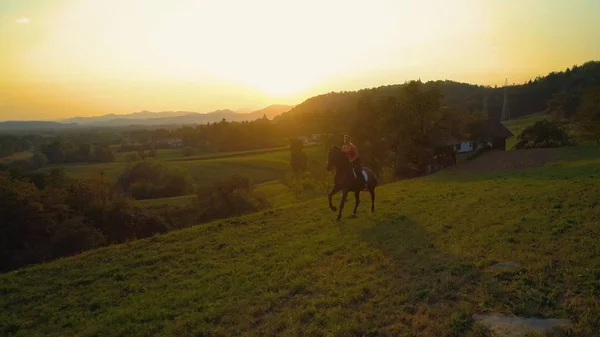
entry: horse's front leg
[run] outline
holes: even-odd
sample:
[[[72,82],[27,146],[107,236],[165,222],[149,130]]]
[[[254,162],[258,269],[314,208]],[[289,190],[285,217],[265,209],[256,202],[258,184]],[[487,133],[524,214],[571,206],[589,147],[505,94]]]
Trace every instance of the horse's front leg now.
[[[372,203],[371,210],[372,214],[374,211],[375,195],[375,189],[374,187],[370,187],[369,190],[371,197]]]
[[[356,214],[358,206],[359,206],[360,200],[360,191],[355,191],[355,207],[353,213],[354,214]]]
[[[344,204],[346,200],[348,194],[348,190],[347,189],[343,189],[343,193],[342,198],[340,202],[340,206],[338,216],[336,220],[339,221],[341,218],[342,213],[344,206]]]
[[[332,190],[328,195],[329,207],[333,212],[337,211],[337,209],[332,203],[332,198],[336,193],[340,191],[341,188],[337,185],[335,185]]]

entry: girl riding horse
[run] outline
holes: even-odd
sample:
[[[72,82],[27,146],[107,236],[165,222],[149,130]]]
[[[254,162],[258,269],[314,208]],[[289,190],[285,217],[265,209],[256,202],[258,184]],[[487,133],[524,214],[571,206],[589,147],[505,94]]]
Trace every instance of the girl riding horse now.
[[[373,171],[366,167],[362,167],[363,176],[355,171],[355,164],[352,163],[345,152],[337,146],[332,146],[328,154],[328,159],[327,170],[330,171],[335,168],[334,186],[332,190],[328,195],[329,207],[333,212],[338,210],[332,203],[332,196],[341,190],[342,192],[342,199],[340,203],[337,220],[340,220],[347,194],[351,191],[355,193],[355,197],[356,201],[353,214],[356,214],[357,209],[360,202],[360,192],[366,188],[370,193],[372,202],[371,211],[374,212],[374,208],[375,194],[374,190],[377,185],[377,179]],[[358,167],[359,171],[362,168]],[[362,179],[364,176],[365,180]]]

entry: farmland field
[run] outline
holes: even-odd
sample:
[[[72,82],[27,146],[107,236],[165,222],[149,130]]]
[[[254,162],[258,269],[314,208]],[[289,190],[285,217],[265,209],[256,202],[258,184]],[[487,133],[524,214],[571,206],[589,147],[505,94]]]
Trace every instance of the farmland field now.
[[[14,161],[22,160],[26,160],[32,157],[33,154],[28,151],[24,151],[26,152],[20,152],[13,154],[13,155],[0,158],[0,164],[7,164]]]
[[[592,336],[600,330],[600,254],[599,235],[600,147],[578,147],[545,150],[544,159],[520,168],[518,163],[532,154],[526,150],[494,154],[512,162],[500,170],[488,170],[487,160],[500,160],[489,155],[427,177],[384,185],[377,189],[376,213],[370,214],[365,193],[357,217],[350,216],[354,201],[350,197],[341,222],[336,223],[324,197],[241,217],[209,223],[139,241],[103,248],[60,260],[0,275],[0,334],[10,336],[239,336],[491,336],[488,330],[473,321],[473,313],[497,312],[528,317],[555,317],[572,319],[571,335]],[[517,267],[507,270],[491,268],[496,262],[509,262]],[[230,160],[253,160],[242,157]]]
[[[227,179],[236,174],[247,176],[254,183],[260,183],[277,179],[290,169],[289,159],[290,153],[288,148],[276,148],[263,150],[214,154],[209,154],[191,157],[183,157],[183,149],[158,150],[155,160],[188,172],[195,181],[196,186],[200,187],[205,186],[216,180]],[[91,178],[103,174],[109,179],[116,181],[127,165],[125,161],[125,154],[119,153],[116,162],[99,164],[70,164],[61,166],[67,175],[74,178],[83,179]],[[304,148],[309,160],[314,160],[325,168],[326,156],[323,146],[313,146]],[[42,169],[48,171],[51,167]]]

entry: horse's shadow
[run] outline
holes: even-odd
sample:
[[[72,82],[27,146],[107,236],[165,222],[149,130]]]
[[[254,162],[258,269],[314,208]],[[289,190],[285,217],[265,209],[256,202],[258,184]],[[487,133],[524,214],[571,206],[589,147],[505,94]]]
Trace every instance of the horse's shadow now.
[[[473,262],[449,252],[440,242],[439,234],[408,216],[392,213],[367,220],[358,234],[361,240],[369,246],[381,252],[376,270],[377,276],[383,286],[378,292],[385,295],[386,301],[392,301],[397,305],[388,307],[389,315],[408,322],[414,320],[429,319],[429,315],[439,317],[448,317],[457,312],[467,319],[472,310],[476,309],[478,303],[471,299],[460,298],[460,294],[474,293],[480,276],[480,271]],[[448,320],[432,321],[432,331],[443,329]]]

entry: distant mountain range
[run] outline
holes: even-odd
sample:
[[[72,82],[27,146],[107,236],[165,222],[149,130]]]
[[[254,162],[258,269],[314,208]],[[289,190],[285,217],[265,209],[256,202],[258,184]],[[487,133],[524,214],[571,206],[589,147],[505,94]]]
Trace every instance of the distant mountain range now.
[[[272,105],[263,109],[247,113],[228,110],[219,110],[207,113],[201,113],[185,111],[166,111],[156,112],[144,111],[123,115],[110,114],[96,117],[76,117],[58,121],[62,123],[75,123],[84,126],[118,126],[141,125],[147,126],[155,125],[203,124],[221,121],[222,119],[239,122],[256,120],[265,116],[270,119],[293,108],[293,106],[281,105]]]
[[[252,121],[261,118],[265,116],[270,119],[284,112],[291,110],[294,106],[282,105],[272,105],[263,109],[250,112],[246,109],[236,111],[228,110],[219,110],[207,113],[200,113],[185,111],[166,111],[158,112],[142,111],[123,115],[109,114],[101,116],[89,117],[75,117],[54,122],[48,121],[12,121],[0,122],[0,131],[36,130],[45,129],[60,129],[82,127],[112,127],[139,126],[177,125],[192,124],[203,124],[217,122],[223,120],[240,122],[243,121]]]
[[[70,129],[78,127],[78,124],[66,123],[60,123],[48,121],[8,121],[4,122],[0,122],[0,132],[15,131],[29,131],[47,129]]]

